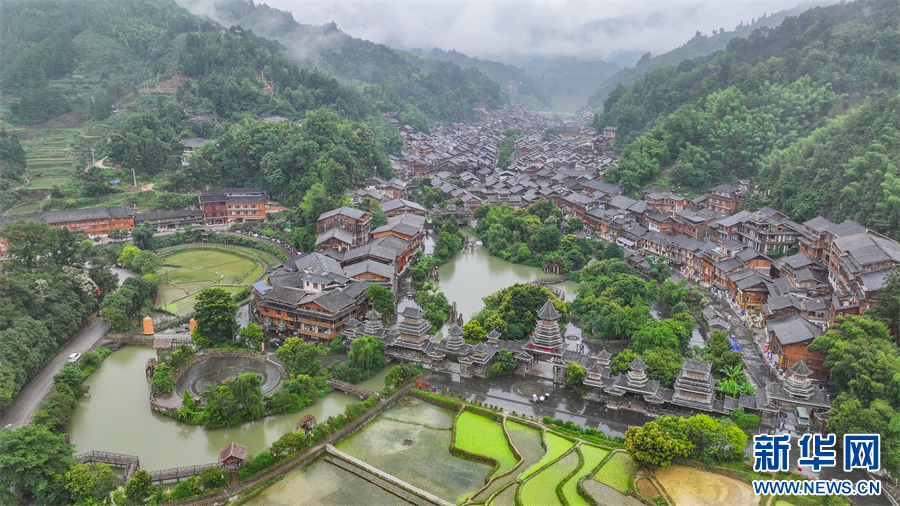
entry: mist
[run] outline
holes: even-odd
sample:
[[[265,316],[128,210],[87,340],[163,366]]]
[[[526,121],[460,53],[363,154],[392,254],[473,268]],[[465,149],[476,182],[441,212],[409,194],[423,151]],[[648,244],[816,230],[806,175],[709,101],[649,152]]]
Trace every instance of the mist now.
[[[649,1],[538,1],[522,2],[500,1],[444,1],[436,0],[402,1],[335,1],[265,0],[269,6],[292,13],[295,20],[301,24],[322,25],[333,21],[341,31],[355,37],[401,49],[432,49],[457,50],[470,56],[508,62],[523,56],[575,57],[587,60],[605,60],[631,66],[641,54],[649,51],[656,55],[681,46],[698,32],[708,35],[719,29],[732,30],[740,23],[748,24],[752,19],[797,6],[799,2],[777,0],[762,2],[713,0],[697,2],[671,0]]]

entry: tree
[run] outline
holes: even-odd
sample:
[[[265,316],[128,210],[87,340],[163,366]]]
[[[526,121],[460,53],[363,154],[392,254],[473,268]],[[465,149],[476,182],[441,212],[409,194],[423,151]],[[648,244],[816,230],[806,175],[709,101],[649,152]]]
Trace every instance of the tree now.
[[[566,228],[567,233],[571,233],[585,229],[584,228],[584,222],[580,217],[574,216],[567,221]]]
[[[383,367],[385,362],[384,351],[384,343],[380,339],[370,336],[363,336],[353,341],[349,352],[347,361],[350,366],[365,371],[378,371]]]
[[[242,328],[239,332],[240,339],[248,346],[258,347],[260,345],[264,342],[265,338],[262,328],[254,323],[249,322],[247,326]]]
[[[841,393],[835,400],[831,411],[832,415],[827,422],[827,427],[837,435],[838,446],[842,444],[844,434],[881,434],[881,463],[883,467],[894,472],[900,470],[900,428],[897,411],[884,400],[878,400],[865,404],[846,393]]]
[[[620,260],[624,258],[624,253],[619,245],[613,242],[608,244],[604,249],[603,254],[603,259],[620,259]]]
[[[487,337],[487,333],[476,320],[471,321],[463,327],[463,337],[466,343],[475,344],[486,341]]]
[[[649,422],[642,427],[632,426],[627,429],[625,445],[628,452],[637,462],[653,466],[662,467],[669,465],[673,458],[688,455],[687,445],[663,431],[654,422]]]
[[[366,290],[366,294],[372,301],[374,309],[380,313],[385,321],[393,314],[396,312],[396,306],[394,302],[394,294],[388,289],[376,283],[372,283]]]
[[[538,230],[529,240],[530,249],[539,253],[544,253],[556,251],[560,245],[561,235],[558,228],[552,225],[548,225]]]
[[[7,429],[0,431],[0,482],[7,487],[16,486],[23,490],[34,492],[39,498],[43,491],[50,488],[55,476],[65,473],[75,461],[72,457],[74,447],[66,442],[66,434],[54,432],[45,426],[37,424],[27,424],[15,430]]]
[[[586,376],[586,372],[585,368],[576,363],[572,363],[568,365],[566,372],[566,385],[575,389],[579,389],[583,388],[583,382]]]
[[[511,373],[517,368],[518,364],[516,360],[511,351],[505,349],[501,349],[497,354],[497,361],[500,365],[501,372],[507,373]]]
[[[117,259],[117,262],[126,268],[131,269],[132,267],[132,262],[136,255],[141,252],[141,249],[133,245],[128,244],[123,248],[122,252]]]
[[[28,219],[10,222],[0,233],[0,237],[5,238],[8,244],[6,252],[11,258],[5,268],[16,271],[20,270],[31,271],[37,266],[39,258],[48,254],[53,247],[57,234],[51,225],[35,220]]]
[[[287,340],[282,347],[276,351],[276,356],[286,364],[292,375],[318,375],[321,365],[319,359],[319,354],[315,346],[303,343],[299,337],[295,337]]]
[[[118,332],[126,331],[130,325],[130,320],[127,314],[121,309],[114,307],[109,307],[104,310],[102,316],[103,321],[110,326],[111,330]]]
[[[138,248],[142,250],[148,250],[152,249],[151,241],[156,230],[149,221],[145,221],[141,226],[133,229],[131,233],[133,239]]]
[[[613,366],[611,372],[612,375],[616,375],[626,373],[631,370],[629,364],[637,358],[638,358],[638,354],[633,350],[629,349],[625,349],[616,356],[613,361]]]
[[[183,499],[197,495],[200,493],[199,481],[196,476],[192,476],[180,482],[179,482],[171,492],[170,499],[175,500]]]
[[[122,481],[112,470],[109,465],[103,463],[93,464],[84,464],[76,463],[64,474],[65,488],[74,502],[80,502],[92,499],[98,502],[102,500],[121,485]]]
[[[141,503],[149,496],[153,493],[152,477],[148,471],[141,469],[137,469],[129,482],[125,486],[125,494],[129,501],[133,503]]]
[[[378,208],[373,211],[371,215],[371,229],[374,230],[378,228],[387,224],[388,220],[387,216],[382,209]]]
[[[642,359],[647,367],[646,373],[649,378],[653,380],[658,380],[665,388],[672,388],[683,363],[681,354],[677,350],[662,348],[652,348],[642,355]]]
[[[132,269],[144,275],[153,274],[162,266],[162,261],[154,251],[143,250],[134,255],[130,263]]]
[[[204,490],[209,490],[226,486],[229,482],[229,473],[223,469],[215,467],[209,467],[201,472],[199,479],[200,484]]]
[[[195,313],[194,318],[197,323],[193,335],[194,341],[201,345],[208,344],[212,346],[225,343],[234,338],[236,323],[235,317],[237,308],[233,299],[229,293],[220,288],[207,288],[198,293],[194,307]]]

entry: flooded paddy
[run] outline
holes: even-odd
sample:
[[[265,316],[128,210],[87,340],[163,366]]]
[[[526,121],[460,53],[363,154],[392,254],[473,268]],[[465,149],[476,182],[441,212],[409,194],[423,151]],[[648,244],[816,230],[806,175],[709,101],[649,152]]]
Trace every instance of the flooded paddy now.
[[[451,502],[461,502],[467,495],[484,486],[486,476],[491,470],[491,466],[455,457],[448,452],[452,433],[453,413],[415,399],[408,398],[379,417],[336,446],[340,450],[406,482]]]
[[[728,477],[683,466],[671,465],[656,470],[654,474],[658,481],[662,485],[678,506],[716,506],[726,504],[736,506],[756,506],[759,502],[759,497],[754,494],[752,487],[748,484]]]

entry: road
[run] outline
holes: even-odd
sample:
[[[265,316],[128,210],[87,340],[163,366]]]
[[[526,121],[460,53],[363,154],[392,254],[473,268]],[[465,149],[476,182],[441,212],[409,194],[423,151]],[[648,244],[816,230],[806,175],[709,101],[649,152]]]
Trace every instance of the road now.
[[[35,376],[26,384],[16,397],[12,404],[0,415],[0,428],[9,425],[17,426],[29,422],[41,401],[49,392],[53,385],[53,378],[67,362],[71,353],[84,353],[92,349],[97,342],[105,335],[110,327],[98,319],[95,319],[68,344]],[[114,268],[112,270],[119,276],[119,286],[129,277],[133,277],[134,273],[122,269]]]

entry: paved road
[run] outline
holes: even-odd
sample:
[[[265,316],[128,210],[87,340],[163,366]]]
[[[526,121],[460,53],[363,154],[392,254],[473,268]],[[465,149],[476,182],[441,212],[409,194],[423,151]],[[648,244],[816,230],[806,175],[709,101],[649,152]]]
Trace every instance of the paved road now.
[[[105,335],[110,327],[96,318],[67,345],[35,376],[26,384],[9,407],[0,416],[0,428],[11,424],[15,426],[29,422],[41,401],[49,392],[53,385],[53,378],[67,362],[70,354],[75,352],[84,353],[92,349],[97,342]],[[120,285],[129,277],[135,274],[123,269],[114,268],[112,269],[119,277]]]

